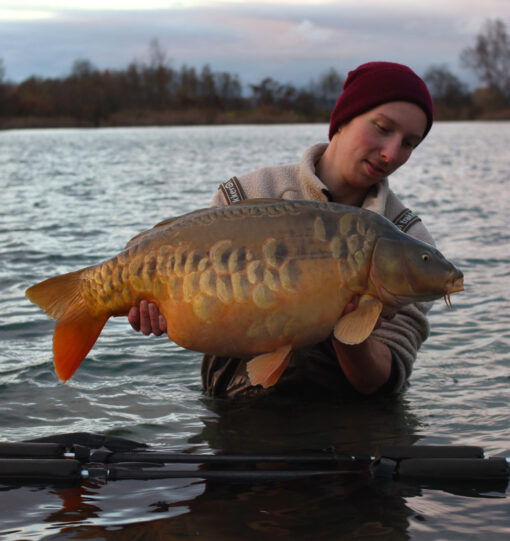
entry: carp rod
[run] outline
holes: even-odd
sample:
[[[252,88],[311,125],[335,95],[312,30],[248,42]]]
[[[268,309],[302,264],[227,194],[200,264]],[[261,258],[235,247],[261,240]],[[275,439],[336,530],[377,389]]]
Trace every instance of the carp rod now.
[[[146,444],[119,437],[77,432],[18,442],[0,442],[0,483],[50,483],[65,482],[78,483],[87,479],[122,480],[140,480],[184,478],[231,481],[268,481],[330,476],[363,476],[381,480],[400,480],[425,483],[463,482],[474,483],[495,483],[506,488],[510,474],[510,457],[485,457],[482,447],[450,445],[405,445],[381,446],[375,456],[341,454],[331,450],[321,452],[286,455],[199,454],[153,450]]]

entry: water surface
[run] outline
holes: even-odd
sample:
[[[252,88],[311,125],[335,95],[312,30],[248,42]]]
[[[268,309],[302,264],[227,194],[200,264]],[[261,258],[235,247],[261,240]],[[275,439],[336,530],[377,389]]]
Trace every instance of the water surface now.
[[[58,383],[51,362],[52,322],[23,297],[26,287],[47,277],[95,263],[118,252],[132,236],[163,219],[207,205],[220,182],[261,166],[298,161],[304,148],[325,138],[326,125],[8,131],[0,133],[0,186],[3,198],[0,219],[0,415],[3,439],[13,441],[64,432],[87,431],[124,436],[167,449],[203,453],[284,453],[328,449],[366,454],[375,453],[379,445],[389,443],[466,444],[483,446],[488,455],[509,456],[510,310],[510,194],[510,123],[438,123],[407,164],[392,177],[392,187],[408,206],[419,213],[444,253],[465,272],[466,291],[453,297],[453,311],[437,300],[430,315],[432,334],[419,353],[409,389],[399,397],[359,400],[331,397],[276,398],[266,402],[234,405],[205,397],[200,390],[200,354],[183,350],[164,338],[144,337],[132,331],[124,318],[111,319],[91,352],[69,383]],[[391,483],[383,486],[366,480],[334,478],[259,484],[227,484],[194,480],[90,482],[80,487],[6,487],[0,494],[0,534],[9,539],[157,538],[252,539],[283,537],[295,539],[503,539],[510,536],[508,492],[504,489],[484,491],[472,486],[431,487]]]

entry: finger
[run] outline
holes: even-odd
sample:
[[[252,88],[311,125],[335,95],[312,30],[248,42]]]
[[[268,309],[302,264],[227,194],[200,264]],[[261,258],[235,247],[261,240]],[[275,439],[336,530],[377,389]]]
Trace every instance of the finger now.
[[[163,315],[160,314],[159,317],[159,326],[163,334],[167,332],[167,330],[166,320]]]
[[[149,303],[148,307],[150,320],[152,331],[154,335],[159,336],[162,334],[162,330],[160,328],[160,324],[159,317],[160,315],[158,307],[153,303]]]
[[[136,306],[132,306],[134,307],[131,307],[128,313],[128,320],[130,324],[135,331],[140,331],[140,315],[139,308]]]
[[[344,309],[343,314],[345,315],[356,310],[359,304],[359,295],[355,295],[347,304]]]
[[[345,307],[343,313],[345,315],[355,310],[357,306],[353,303],[348,303]]]
[[[152,331],[151,321],[149,313],[148,301],[142,300],[139,307],[140,313],[140,328],[141,332],[145,335],[150,335]]]

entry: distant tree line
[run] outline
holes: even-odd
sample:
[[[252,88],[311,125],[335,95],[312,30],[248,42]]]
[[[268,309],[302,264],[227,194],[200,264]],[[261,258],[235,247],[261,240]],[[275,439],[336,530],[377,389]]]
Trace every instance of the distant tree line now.
[[[460,62],[463,67],[471,69],[483,85],[470,92],[465,84],[449,71],[446,66],[433,66],[424,74],[424,78],[428,85],[434,100],[437,117],[445,119],[467,119],[471,118],[494,119],[510,119],[510,39],[504,22],[498,19],[486,21],[480,32],[476,37],[474,45],[463,50],[460,55]]]
[[[16,85],[6,80],[4,63],[0,58],[0,127],[79,125],[88,126],[158,124],[180,124],[289,121],[326,121],[342,87],[344,76],[333,68],[310,82],[306,88],[297,88],[290,84],[283,84],[269,77],[244,89],[238,76],[227,72],[215,72],[207,64],[200,70],[183,64],[178,70],[173,67],[156,39],[150,43],[149,62],[133,62],[123,70],[99,70],[89,60],[79,59],[75,61],[68,76],[61,78],[45,78],[33,76]],[[483,86],[472,91],[444,65],[430,67],[423,76],[427,83],[434,99],[437,117],[442,119],[510,118],[510,42],[505,23],[498,19],[486,21],[472,46],[462,51],[460,57],[461,64],[474,72]]]

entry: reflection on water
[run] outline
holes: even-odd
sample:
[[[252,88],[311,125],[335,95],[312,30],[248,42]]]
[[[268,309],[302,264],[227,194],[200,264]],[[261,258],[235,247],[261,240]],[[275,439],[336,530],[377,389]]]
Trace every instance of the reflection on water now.
[[[446,123],[437,125],[406,166],[391,179],[394,190],[422,217],[442,252],[465,272],[466,291],[452,297],[453,311],[438,301],[431,314],[432,335],[419,354],[409,389],[400,397],[359,400],[327,396],[282,396],[247,404],[210,400],[202,395],[200,385],[200,355],[183,350],[164,339],[135,335],[122,318],[110,321],[89,356],[69,383],[58,384],[51,365],[52,323],[24,298],[25,287],[46,277],[92,264],[117,252],[131,236],[165,218],[207,205],[219,182],[259,166],[296,161],[305,147],[325,138],[325,125],[193,128],[159,128],[100,130],[31,130],[0,133],[0,176],[4,213],[0,213],[0,339],[0,410],[3,438],[11,441],[70,431],[93,431],[119,435],[153,444],[156,449],[184,450],[197,453],[294,453],[329,449],[361,455],[374,454],[380,444],[416,442],[481,445],[488,454],[509,455],[508,390],[510,367],[510,234],[508,230],[510,123]],[[222,483],[196,480],[88,482],[79,487],[10,487],[0,492],[0,533],[10,539],[147,538],[257,539],[270,536],[297,539],[437,539],[438,532],[447,539],[498,539],[510,534],[506,491],[467,486],[432,487],[375,482],[367,477],[337,477],[266,483]]]
[[[171,480],[146,481],[86,482],[79,487],[13,488],[6,493],[8,505],[4,507],[4,532],[30,537],[31,527],[8,528],[30,515],[32,521],[43,521],[56,527],[59,533],[49,533],[45,539],[68,539],[101,538],[112,540],[205,538],[209,540],[277,538],[296,539],[366,539],[401,540],[413,538],[437,539],[437,531],[448,532],[448,539],[466,539],[474,529],[487,534],[505,530],[507,522],[505,490],[507,484],[486,486],[470,483],[429,485],[372,478],[365,469],[358,475],[333,475],[326,477],[274,482]],[[217,453],[262,454],[296,454],[327,449],[363,457],[367,451],[374,452],[380,444],[411,444],[417,442],[418,419],[413,415],[405,397],[352,400],[316,397],[312,406],[289,397],[273,397],[268,401],[230,407],[224,402],[206,400],[214,415],[205,419],[202,432],[190,438],[190,443],[205,443]],[[30,514],[25,503],[30,501]]]
[[[53,510],[48,513],[48,500],[40,518],[50,523],[59,524],[64,538],[72,532],[89,537],[106,536],[110,539],[136,539],[141,535],[149,538],[176,539],[182,536],[201,536],[206,539],[258,539],[263,534],[274,537],[350,539],[354,536],[379,536],[383,539],[407,539],[408,518],[413,512],[407,505],[402,493],[387,484],[372,481],[367,473],[352,477],[333,476],[329,478],[259,483],[170,480],[147,482],[123,481],[108,483],[86,483],[81,487],[49,489]],[[213,414],[203,419],[203,430],[189,439],[190,444],[203,444],[218,453],[247,454],[285,454],[324,450],[363,456],[374,452],[381,443],[412,443],[416,441],[415,430],[417,420],[410,411],[404,398],[380,398],[376,400],[343,400],[315,397],[313,404],[301,402],[293,395],[232,407],[227,402],[204,400]],[[131,523],[133,509],[139,519],[151,522],[127,526],[118,531],[109,529],[107,525],[113,521],[117,524]],[[29,501],[33,501],[26,487],[9,492],[21,492]],[[69,530],[66,525],[83,525]],[[405,493],[420,494],[417,489]],[[84,526],[92,522],[102,526]],[[24,508],[20,516],[27,516]],[[34,508],[31,515],[38,515]]]

